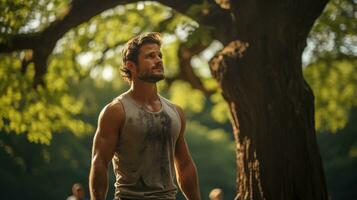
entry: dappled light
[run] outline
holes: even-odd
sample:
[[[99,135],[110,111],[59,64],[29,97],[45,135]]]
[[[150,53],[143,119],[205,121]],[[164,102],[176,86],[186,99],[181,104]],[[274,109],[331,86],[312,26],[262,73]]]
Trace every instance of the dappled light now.
[[[181,107],[186,117],[186,139],[198,172],[202,199],[208,199],[210,191],[219,187],[224,194],[224,199],[273,199],[278,191],[283,191],[281,197],[293,193],[300,197],[310,197],[301,186],[308,186],[317,194],[325,194],[312,186],[324,191],[324,172],[326,177],[327,191],[332,199],[356,199],[357,159],[357,0],[330,0],[318,19],[318,10],[323,8],[324,0],[319,0],[304,8],[289,8],[301,5],[266,3],[221,0],[209,1],[137,1],[27,0],[5,0],[0,3],[0,156],[1,161],[0,172],[1,199],[64,199],[70,195],[73,183],[80,182],[89,199],[88,175],[91,164],[91,154],[93,137],[98,126],[98,116],[104,106],[131,87],[122,77],[119,70],[123,67],[122,52],[124,45],[130,38],[145,32],[161,32],[162,51],[165,79],[157,83],[159,94]],[[114,197],[114,176],[110,170],[108,200]],[[177,200],[185,199],[183,193],[178,193]],[[310,185],[309,178],[313,176],[315,183]],[[264,18],[261,14],[264,7]]]

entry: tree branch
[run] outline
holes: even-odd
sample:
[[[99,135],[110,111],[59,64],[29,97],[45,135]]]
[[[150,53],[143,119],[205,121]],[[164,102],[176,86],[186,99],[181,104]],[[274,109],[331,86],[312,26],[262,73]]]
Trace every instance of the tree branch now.
[[[44,84],[43,77],[47,70],[47,58],[52,52],[58,40],[63,37],[63,35],[71,29],[89,20],[93,17],[104,11],[117,5],[138,2],[138,0],[125,0],[121,1],[115,0],[73,0],[71,4],[68,6],[67,11],[63,15],[53,22],[44,30],[36,33],[15,35],[11,37],[4,43],[0,43],[0,53],[9,53],[17,50],[26,49],[33,49],[33,61],[35,65],[35,75],[34,79],[35,86],[38,84]]]
[[[171,0],[157,0],[157,2],[161,3],[161,4],[169,7],[183,14],[186,14],[187,10],[194,4],[201,4],[203,0],[193,0],[189,1]]]
[[[39,44],[37,42],[40,35],[40,33],[31,33],[27,34],[21,34],[15,35],[9,38],[6,42],[7,43],[0,43],[0,53],[9,53],[17,50],[28,49],[33,49],[33,47]]]
[[[4,43],[0,43],[0,53],[8,53],[19,50],[25,49],[29,49],[33,51],[32,58],[23,63],[23,71],[26,67],[32,61],[35,65],[35,74],[34,81],[35,85],[40,84],[44,85],[43,78],[44,75],[47,71],[47,61],[48,57],[52,52],[58,40],[63,37],[65,33],[104,11],[119,5],[138,2],[138,0],[124,0],[120,1],[116,0],[73,0],[69,5],[66,12],[60,17],[53,22],[46,28],[42,31],[34,33],[15,35],[11,37]],[[195,53],[183,46],[181,47],[181,53],[187,55],[188,51],[190,53],[188,57],[184,58],[181,62],[181,76],[190,83],[193,87],[202,91],[207,95],[211,93],[205,89],[199,78],[194,73],[190,64],[190,60]],[[198,16],[193,16],[198,22],[215,24],[219,26],[220,20],[223,16],[227,17],[230,13],[223,9],[221,9],[217,4],[213,4],[211,0],[211,10],[205,12],[199,13]],[[202,0],[189,1],[169,0],[158,0],[157,2],[170,7],[181,13],[186,14],[193,4],[202,4]],[[198,53],[200,51],[194,51]]]
[[[180,73],[179,77],[183,80],[187,81],[192,87],[192,88],[197,89],[203,92],[207,97],[213,94],[216,91],[208,90],[206,89],[203,84],[201,80],[195,73],[190,63],[193,56],[196,55],[204,50],[208,46],[200,44],[195,44],[190,47],[187,47],[185,43],[182,43],[179,48],[179,52],[178,53],[179,55]]]

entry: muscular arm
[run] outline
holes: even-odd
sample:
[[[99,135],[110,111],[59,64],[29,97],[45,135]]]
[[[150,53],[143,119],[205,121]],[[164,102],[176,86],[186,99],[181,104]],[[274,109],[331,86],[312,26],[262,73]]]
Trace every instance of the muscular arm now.
[[[89,180],[90,191],[90,195],[92,200],[102,200],[106,199],[107,192],[108,188],[108,166],[114,154],[117,143],[119,131],[124,118],[124,112],[121,104],[118,100],[117,102],[113,102],[106,106],[102,111],[99,116],[97,129],[94,138],[92,150],[92,159]]]
[[[176,144],[175,151],[175,165],[177,177],[180,188],[188,200],[200,200],[200,192],[198,179],[197,170],[195,165],[190,154],[184,137],[185,125],[185,120],[183,112],[181,108],[177,107],[180,115],[182,125],[180,134]]]

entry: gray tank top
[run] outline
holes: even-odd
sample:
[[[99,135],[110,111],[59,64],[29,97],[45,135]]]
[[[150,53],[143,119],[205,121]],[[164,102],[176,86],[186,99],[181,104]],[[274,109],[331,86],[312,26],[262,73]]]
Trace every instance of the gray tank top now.
[[[116,98],[122,103],[125,113],[125,121],[120,132],[117,147],[112,161],[116,178],[115,187],[115,199],[125,198],[132,199],[160,199],[171,200],[176,199],[177,188],[175,184],[174,152],[176,142],[180,132],[181,126],[180,117],[174,105],[163,97],[159,97],[162,105],[160,111],[156,112],[151,112],[146,110],[132,99],[128,93],[125,93]]]

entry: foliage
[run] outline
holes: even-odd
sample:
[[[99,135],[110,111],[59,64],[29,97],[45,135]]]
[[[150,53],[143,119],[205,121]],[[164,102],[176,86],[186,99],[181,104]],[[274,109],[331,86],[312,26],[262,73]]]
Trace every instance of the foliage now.
[[[235,145],[233,141],[228,138],[227,134],[221,129],[209,129],[196,121],[192,121],[188,123],[186,136],[190,150],[197,166],[201,185],[201,191],[203,199],[207,198],[210,191],[214,188],[221,188],[224,193],[225,199],[233,199],[235,195],[235,178],[236,174],[235,161]]]
[[[357,107],[353,107],[349,120],[345,128],[338,130],[336,134],[332,134],[328,132],[321,133],[317,137],[324,166],[324,169],[327,176],[327,185],[329,193],[331,199],[356,199],[357,195],[355,188],[357,181],[357,174],[355,169],[357,168],[357,122]]]
[[[316,120],[316,126],[319,131],[329,131],[335,132],[345,126],[348,120],[349,113],[353,106],[357,105],[357,68],[356,66],[357,62],[352,62],[345,60],[326,62],[322,61],[316,62],[307,68],[304,72],[306,77],[309,81],[314,91],[316,98],[316,110],[315,114]]]
[[[48,87],[44,88],[40,86],[35,90],[33,89],[32,80],[34,70],[32,66],[29,67],[25,74],[21,73],[19,61],[15,58],[21,56],[15,53],[11,56],[5,56],[0,60],[0,65],[10,67],[0,67],[1,84],[0,91],[1,96],[0,100],[2,117],[0,121],[0,128],[6,132],[20,134],[26,133],[28,139],[33,142],[49,144],[52,137],[52,132],[58,132],[65,129],[78,134],[82,134],[91,130],[91,127],[87,124],[75,117],[81,111],[83,104],[77,101],[71,96],[65,93],[66,90],[64,82],[69,79],[64,74],[60,80],[53,80],[56,73],[48,73],[46,80],[48,83]],[[55,66],[49,70],[56,70]]]
[[[0,42],[2,42],[6,39],[12,34],[21,33],[30,33],[41,30],[49,25],[53,21],[57,18],[61,16],[66,11],[69,0],[29,0],[25,1],[17,0],[0,0],[0,11],[1,15],[0,20]]]
[[[171,86],[170,91],[170,97],[173,102],[179,105],[185,109],[190,110],[194,112],[198,112],[202,111],[204,104],[205,97],[204,96],[201,91],[193,90],[191,87],[188,83],[181,81],[175,81],[173,85]],[[186,95],[186,94],[190,94],[191,95]]]
[[[88,149],[83,148],[85,142],[77,138],[72,134],[66,133],[54,135],[52,146],[47,146],[39,144],[35,144],[28,141],[24,135],[18,136],[1,132],[0,135],[0,155],[2,162],[0,169],[1,173],[0,180],[2,199],[64,199],[71,193],[71,184],[76,181],[85,183],[87,179],[90,160],[86,159],[90,156]]]
[[[29,19],[28,18],[33,8],[37,3],[37,1],[36,0],[32,1],[20,1],[2,0],[0,3],[0,13],[2,13],[1,17],[0,18],[0,28],[1,26],[0,32],[2,36],[6,34],[17,33],[21,27],[25,25]],[[1,39],[0,42],[4,42]]]
[[[304,71],[304,75],[314,91],[316,99],[315,103],[316,115],[316,127],[318,131],[330,131],[335,132],[345,126],[347,122],[351,108],[357,104],[357,91],[356,87],[357,83],[357,78],[356,74],[357,68],[357,51],[356,47],[357,41],[356,31],[357,29],[357,17],[356,12],[357,2],[348,0],[332,0],[327,6],[324,11],[315,24],[308,38],[308,45],[304,53],[303,60],[306,66]]]
[[[357,2],[352,0],[331,0],[327,5],[324,11],[315,23],[315,24],[309,36],[308,41],[308,47],[307,51],[311,52],[310,58],[310,62],[316,61],[320,59],[325,60],[329,58],[330,61],[336,59],[348,59],[355,60],[357,53],[355,46],[357,42],[356,30],[357,30],[356,14],[356,10]]]

